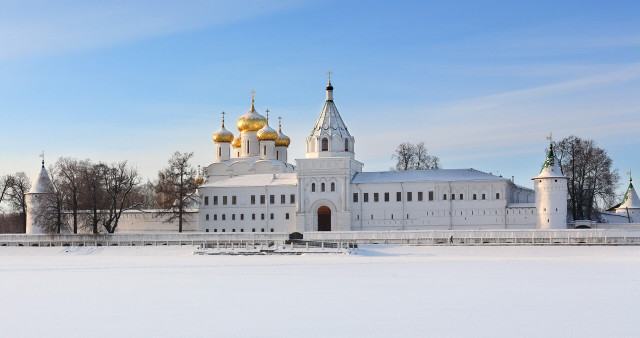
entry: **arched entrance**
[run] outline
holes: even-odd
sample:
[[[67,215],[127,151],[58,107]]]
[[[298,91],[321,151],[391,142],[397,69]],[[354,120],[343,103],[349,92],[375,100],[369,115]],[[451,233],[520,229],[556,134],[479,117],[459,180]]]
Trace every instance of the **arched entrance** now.
[[[318,231],[331,231],[331,210],[329,207],[325,206],[320,206],[317,211],[318,227]]]

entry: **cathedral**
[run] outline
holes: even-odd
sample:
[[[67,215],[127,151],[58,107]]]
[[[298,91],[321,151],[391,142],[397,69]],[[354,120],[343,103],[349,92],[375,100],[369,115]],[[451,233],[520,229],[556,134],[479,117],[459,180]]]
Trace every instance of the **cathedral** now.
[[[329,80],[323,109],[306,139],[306,157],[295,161],[295,165],[288,163],[287,149],[291,141],[283,132],[280,122],[277,131],[269,125],[268,110],[266,117],[257,112],[253,97],[249,111],[237,120],[238,133],[234,136],[225,126],[223,114],[222,127],[212,135],[215,146],[215,161],[204,168],[199,193],[198,229],[204,232],[281,232],[344,231],[496,229],[562,229],[567,227],[566,216],[567,179],[562,173],[551,146],[542,171],[534,179],[534,190],[517,185],[510,180],[474,169],[452,169],[370,172],[363,172],[363,164],[356,159],[356,138],[351,135],[334,102],[334,88]]]

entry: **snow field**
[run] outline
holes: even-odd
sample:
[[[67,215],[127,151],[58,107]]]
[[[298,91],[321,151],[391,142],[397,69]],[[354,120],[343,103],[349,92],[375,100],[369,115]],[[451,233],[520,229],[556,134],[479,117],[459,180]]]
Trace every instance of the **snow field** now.
[[[0,247],[0,335],[10,337],[53,336],[57,337],[172,336],[324,336],[486,336],[558,336],[638,336],[636,320],[640,310],[640,247],[457,247],[367,246],[352,255],[254,256],[193,256],[193,247],[111,247],[57,248]]]

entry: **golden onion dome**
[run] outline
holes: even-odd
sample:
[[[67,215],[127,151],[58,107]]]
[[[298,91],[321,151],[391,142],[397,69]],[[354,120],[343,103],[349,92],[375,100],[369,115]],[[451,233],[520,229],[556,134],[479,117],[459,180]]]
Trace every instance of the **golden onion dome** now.
[[[263,141],[270,140],[274,141],[277,139],[278,133],[272,128],[267,123],[266,125],[259,130],[258,129],[257,136],[258,140]]]
[[[281,125],[279,125],[279,128],[277,136],[275,143],[275,146],[282,146],[287,147],[290,145],[290,141],[291,142],[289,137],[282,133],[281,129]]]
[[[232,142],[232,147],[235,148],[240,148],[241,146],[241,138],[240,134],[239,134],[235,136]]]
[[[226,130],[224,126],[224,121],[221,128],[222,129],[220,129],[214,133],[212,137],[214,142],[217,143],[229,143],[233,141],[234,140],[234,136],[230,131]]]
[[[198,178],[195,178],[195,182],[197,185],[201,185],[204,181],[204,179],[200,177],[196,177]]]
[[[245,114],[238,119],[237,124],[238,130],[242,132],[245,131],[250,132],[254,132],[259,130],[264,127],[267,123],[267,118],[261,115],[255,110],[254,105],[254,100],[252,96],[252,105],[250,110]],[[256,92],[252,91],[252,95]]]

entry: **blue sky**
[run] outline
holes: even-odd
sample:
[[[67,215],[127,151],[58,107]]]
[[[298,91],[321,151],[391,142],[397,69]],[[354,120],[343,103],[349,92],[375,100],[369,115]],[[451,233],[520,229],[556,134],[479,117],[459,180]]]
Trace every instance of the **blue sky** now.
[[[393,165],[391,155],[399,142],[425,142],[431,153],[440,157],[444,168],[474,168],[515,178],[517,183],[528,186],[544,160],[545,136],[552,130],[556,140],[572,134],[593,139],[608,151],[622,175],[630,169],[640,172],[640,2],[474,1],[322,1],[186,1],[182,2],[160,1],[18,1],[0,2],[0,175],[23,170],[33,178],[39,167],[38,155],[43,148],[50,162],[63,155],[108,162],[128,160],[147,178],[154,178],[175,150],[196,152],[194,164],[208,164],[214,157],[211,134],[220,127],[220,111],[227,111],[228,127],[250,108],[250,90],[256,90],[256,108],[283,117],[283,131],[291,137],[290,159],[304,157],[304,141],[322,108],[327,70],[332,70],[336,104],[356,141],[356,155],[368,171],[386,170]]]

